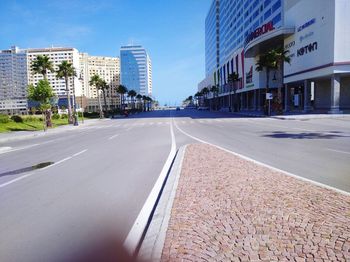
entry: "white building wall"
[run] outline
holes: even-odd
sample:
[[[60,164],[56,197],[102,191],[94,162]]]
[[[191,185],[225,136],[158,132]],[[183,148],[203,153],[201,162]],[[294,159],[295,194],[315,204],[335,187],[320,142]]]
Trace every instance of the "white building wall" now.
[[[319,77],[326,74],[332,74],[332,68],[320,68],[320,70],[309,70],[325,66],[334,62],[335,34],[335,6],[334,1],[324,0],[304,0],[298,2],[285,13],[285,26],[295,26],[295,34],[285,39],[285,47],[290,51],[291,59],[291,64],[285,64],[284,69],[285,83],[307,79],[313,77]],[[308,72],[302,73],[304,71]]]
[[[334,62],[350,62],[350,16],[349,18],[350,12],[350,0],[336,0],[335,3],[335,32],[334,39],[335,37],[334,52]]]
[[[39,80],[43,79],[43,76],[40,74],[33,74],[31,67],[32,63],[38,55],[44,55],[48,56],[53,63],[55,71],[58,69],[58,65],[65,61],[72,63],[77,73],[80,71],[79,58],[78,50],[73,48],[66,48],[52,47],[54,48],[32,49],[27,49],[27,69],[28,67],[29,84],[37,84]],[[55,93],[59,97],[66,97],[66,92],[65,79],[56,79],[56,73],[48,72],[47,77]],[[76,77],[74,81],[74,86],[77,93],[81,93],[81,85],[78,79]],[[73,80],[71,77],[69,80],[69,89],[72,96],[73,94]]]

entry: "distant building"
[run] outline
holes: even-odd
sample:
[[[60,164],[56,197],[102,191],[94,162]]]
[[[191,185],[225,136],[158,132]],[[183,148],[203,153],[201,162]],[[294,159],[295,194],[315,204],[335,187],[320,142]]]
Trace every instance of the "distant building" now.
[[[98,101],[98,92],[95,86],[91,86],[89,82],[92,76],[96,74],[106,81],[110,88],[106,92],[106,96],[107,104],[109,108],[113,108],[117,107],[120,103],[120,98],[115,89],[120,85],[120,59],[116,57],[91,56],[86,53],[80,53],[79,56],[80,70],[78,73],[82,86],[81,93],[77,93],[77,104],[80,101],[85,101],[83,104],[84,109],[90,111],[97,111],[99,106]],[[104,103],[103,99],[102,92],[100,92],[102,104]]]
[[[11,114],[16,114],[25,113],[27,109],[27,95],[28,75],[26,54],[25,50],[21,50],[16,47],[12,47],[11,49],[7,50],[1,50],[0,53],[0,113]]]
[[[129,46],[122,46],[120,51],[121,67],[121,84],[125,86],[130,90],[133,89],[139,94],[148,96],[152,94],[152,69],[151,60],[145,49],[139,45],[131,45]]]

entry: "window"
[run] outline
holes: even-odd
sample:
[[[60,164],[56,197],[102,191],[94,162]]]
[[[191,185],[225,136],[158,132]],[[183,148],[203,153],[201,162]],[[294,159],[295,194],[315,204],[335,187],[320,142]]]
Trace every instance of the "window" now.
[[[273,20],[272,19],[274,25],[281,21],[281,13],[280,13],[274,17]]]
[[[281,0],[278,0],[272,7],[272,12],[274,12],[279,8],[281,7]]]
[[[266,20],[271,14],[271,9],[269,9],[269,10],[265,12],[264,16],[264,20]]]

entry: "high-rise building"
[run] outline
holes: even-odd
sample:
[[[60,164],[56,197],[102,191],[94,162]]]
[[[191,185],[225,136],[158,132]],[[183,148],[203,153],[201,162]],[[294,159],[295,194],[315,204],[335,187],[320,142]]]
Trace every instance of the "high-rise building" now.
[[[0,113],[12,114],[19,113],[24,113],[27,108],[27,95],[28,75],[26,54],[25,50],[21,50],[16,47],[12,47],[12,48],[8,50],[4,50],[0,51]]]
[[[38,55],[44,55],[48,57],[53,64],[56,71],[58,69],[58,65],[65,61],[72,63],[76,71],[79,72],[79,55],[78,50],[74,48],[52,47],[53,48],[26,49],[27,59],[28,79],[30,84],[36,85],[39,80],[43,79],[43,76],[40,74],[35,74],[31,71],[31,67],[32,63]],[[66,98],[66,86],[64,78],[58,79],[55,72],[48,72],[47,78],[56,95],[60,98]],[[69,84],[68,88],[73,96],[73,86],[77,95],[81,92],[81,84],[78,78],[76,76],[74,79],[70,77],[68,84]]]
[[[78,104],[81,99],[87,103],[82,103],[85,109],[89,111],[96,111],[98,107],[98,95],[100,95],[100,99],[103,101],[101,92],[99,93],[95,86],[90,85],[89,82],[93,75],[99,75],[102,79],[106,81],[109,87],[106,91],[106,101],[109,108],[114,108],[120,104],[120,98],[115,89],[120,85],[120,59],[117,57],[113,57],[91,56],[86,53],[79,53],[80,66],[80,70],[79,75],[81,82],[82,86],[81,93],[77,94],[78,96]]]
[[[128,46],[122,46],[120,51],[121,69],[121,84],[125,86],[130,90],[134,90],[138,93],[142,95],[147,95],[147,96],[152,94],[152,71],[151,60],[145,49],[139,45],[130,45]]]
[[[205,53],[206,59],[205,72],[206,78],[198,84],[199,89],[212,85],[218,85],[220,90],[219,98],[221,108],[226,109],[232,108],[232,88],[237,89],[240,110],[262,110],[265,105],[267,80],[266,69],[258,73],[256,64],[261,55],[274,48],[282,47],[288,51],[288,55],[291,59],[291,64],[283,63],[277,68],[269,73],[269,91],[272,95],[272,103],[279,107],[278,101],[282,101],[283,111],[299,111],[338,112],[350,109],[350,49],[346,47],[350,41],[350,29],[348,25],[350,9],[350,2],[346,0],[329,1],[324,0],[213,0],[205,22]],[[239,80],[233,85],[228,82],[228,76],[233,73],[238,74]]]

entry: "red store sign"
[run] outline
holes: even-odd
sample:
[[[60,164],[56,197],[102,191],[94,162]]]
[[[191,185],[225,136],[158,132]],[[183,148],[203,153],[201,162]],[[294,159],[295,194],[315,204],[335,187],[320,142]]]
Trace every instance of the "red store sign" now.
[[[271,21],[267,23],[258,28],[249,34],[246,38],[245,43],[246,45],[253,40],[266,33],[274,30],[275,29],[272,21]]]

